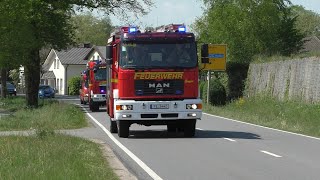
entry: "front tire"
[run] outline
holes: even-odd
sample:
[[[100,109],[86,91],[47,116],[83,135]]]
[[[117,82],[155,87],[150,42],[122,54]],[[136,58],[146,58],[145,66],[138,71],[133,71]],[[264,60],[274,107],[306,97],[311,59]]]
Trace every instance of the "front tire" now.
[[[113,133],[117,133],[118,131],[117,122],[115,121],[110,120],[110,132]]]
[[[196,120],[195,119],[193,120],[186,120],[186,121],[184,125],[184,137],[194,137],[195,135],[196,124]]]
[[[118,129],[118,136],[122,138],[127,138],[129,135],[129,129],[130,125],[129,122],[123,120],[121,121],[117,121]]]

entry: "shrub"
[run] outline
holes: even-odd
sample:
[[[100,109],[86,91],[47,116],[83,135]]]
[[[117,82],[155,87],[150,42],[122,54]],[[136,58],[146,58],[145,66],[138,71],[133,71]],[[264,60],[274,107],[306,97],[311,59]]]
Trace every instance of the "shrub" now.
[[[200,81],[199,83],[199,87],[200,91],[199,89],[200,93],[200,98],[204,101],[205,100],[205,96],[203,96],[204,88],[204,87],[207,82],[205,81]]]
[[[225,105],[226,103],[226,92],[225,88],[222,84],[219,79],[213,79],[215,80],[210,80],[210,83],[209,104],[218,106],[221,105]],[[205,83],[203,87],[202,92],[203,101],[206,102],[207,92],[207,83]]]
[[[68,84],[69,92],[68,90],[69,95],[79,95],[80,86],[80,82],[81,78],[79,75],[79,77],[75,77],[71,78],[68,82]]]
[[[239,98],[243,96],[243,92],[245,88],[245,79],[246,81],[249,65],[250,64],[239,62],[228,62],[227,65],[227,69],[226,71],[228,75],[228,91],[229,89],[228,98],[230,100],[234,100]]]

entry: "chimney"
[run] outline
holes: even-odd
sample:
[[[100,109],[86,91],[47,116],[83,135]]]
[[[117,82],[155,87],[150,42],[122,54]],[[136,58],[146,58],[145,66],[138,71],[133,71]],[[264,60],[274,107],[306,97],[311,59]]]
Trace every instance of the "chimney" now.
[[[83,46],[85,48],[91,48],[92,47],[91,43],[84,43]]]

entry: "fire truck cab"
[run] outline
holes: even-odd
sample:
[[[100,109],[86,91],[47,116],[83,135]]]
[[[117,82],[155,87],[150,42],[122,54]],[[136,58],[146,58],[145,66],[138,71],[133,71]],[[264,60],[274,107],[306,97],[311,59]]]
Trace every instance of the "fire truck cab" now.
[[[108,41],[106,60],[107,68],[107,111],[110,118],[110,131],[113,133],[118,133],[119,137],[128,137],[130,125],[135,123],[148,126],[155,125],[166,125],[169,132],[183,131],[185,137],[193,137],[195,134],[196,122],[201,119],[202,113],[202,102],[199,97],[198,78],[198,68],[197,47],[193,33],[186,32],[186,27],[182,25],[173,25],[161,32],[141,32],[135,27],[122,27],[112,34]]]
[[[89,86],[88,91],[88,101],[90,110],[94,112],[95,111],[99,111],[99,107],[101,106],[105,106],[106,104],[106,64],[101,62],[100,60],[93,60],[95,61],[90,61],[87,63],[87,67],[86,74]]]

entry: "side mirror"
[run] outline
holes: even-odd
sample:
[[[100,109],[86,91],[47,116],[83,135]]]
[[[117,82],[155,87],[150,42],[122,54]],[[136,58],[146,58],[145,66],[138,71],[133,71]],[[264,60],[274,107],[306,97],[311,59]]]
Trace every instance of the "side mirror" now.
[[[203,44],[201,47],[201,63],[209,63],[209,56],[208,58],[209,54],[208,49],[208,44]]]
[[[112,63],[113,51],[113,46],[111,45],[107,45],[106,48],[106,64],[108,65],[112,65],[113,61]]]

